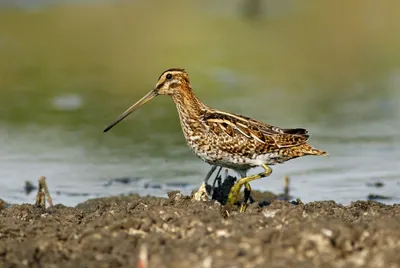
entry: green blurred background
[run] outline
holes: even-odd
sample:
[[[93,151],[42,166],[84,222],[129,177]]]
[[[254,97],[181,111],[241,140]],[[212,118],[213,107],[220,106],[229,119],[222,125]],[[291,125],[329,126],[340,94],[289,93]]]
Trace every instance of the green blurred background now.
[[[32,201],[33,195],[26,196],[22,191],[25,180],[35,181],[37,176],[46,175],[51,188],[58,192],[55,201],[74,204],[89,197],[132,192],[147,194],[164,195],[168,189],[182,188],[186,193],[199,186],[209,167],[191,154],[183,139],[175,108],[170,98],[160,97],[148,104],[110,132],[103,135],[102,129],[118,115],[152,88],[161,72],[172,67],[186,68],[197,96],[212,107],[250,116],[281,127],[305,127],[313,134],[310,143],[331,153],[331,158],[306,158],[292,161],[274,168],[274,176],[253,183],[255,188],[280,192],[282,175],[292,176],[292,194],[306,201],[332,199],[344,203],[364,198],[372,191],[398,198],[399,187],[399,162],[400,78],[400,1],[296,1],[292,0],[184,1],[6,1],[0,2],[0,186],[0,197],[13,202]],[[134,178],[130,185],[103,186],[108,180],[121,177]],[[365,184],[381,180],[387,186],[381,189],[370,189]]]

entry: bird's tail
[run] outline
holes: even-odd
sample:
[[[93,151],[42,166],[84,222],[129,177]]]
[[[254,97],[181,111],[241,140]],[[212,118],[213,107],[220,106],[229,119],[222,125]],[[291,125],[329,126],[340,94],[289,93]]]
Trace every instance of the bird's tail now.
[[[325,151],[315,148],[310,145],[306,144],[308,145],[304,148],[304,153],[308,154],[309,155],[327,156],[329,156],[329,154]]]

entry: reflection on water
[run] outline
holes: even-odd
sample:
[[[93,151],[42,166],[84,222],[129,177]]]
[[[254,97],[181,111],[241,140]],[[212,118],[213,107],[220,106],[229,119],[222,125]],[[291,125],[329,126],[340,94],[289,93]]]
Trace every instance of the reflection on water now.
[[[316,44],[313,39],[308,43],[296,35],[298,22],[295,18],[287,18],[280,21],[252,21],[252,28],[235,17],[224,18],[228,24],[222,23],[214,13],[200,13],[190,5],[183,5],[182,9],[194,14],[183,27],[197,29],[197,34],[187,34],[185,44],[169,36],[169,31],[159,31],[160,24],[148,25],[144,30],[131,23],[132,37],[127,35],[122,25],[135,19],[119,7],[97,7],[94,11],[87,7],[84,14],[93,20],[70,21],[69,12],[83,14],[81,9],[52,9],[34,17],[23,12],[7,13],[0,20],[14,22],[13,27],[0,27],[0,55],[4,60],[0,65],[0,197],[12,203],[33,202],[34,192],[27,196],[22,192],[25,181],[35,181],[40,175],[45,175],[55,202],[72,205],[91,197],[130,193],[148,194],[164,196],[168,190],[179,189],[187,194],[200,185],[209,168],[190,152],[183,138],[174,105],[168,97],[158,97],[105,135],[102,131],[114,118],[151,89],[159,74],[167,67],[187,67],[195,91],[199,98],[212,107],[250,116],[281,127],[306,127],[311,133],[310,144],[330,152],[330,157],[304,157],[274,167],[272,176],[251,183],[253,188],[281,193],[283,175],[291,177],[291,194],[306,202],[316,200],[333,200],[344,203],[366,198],[371,193],[395,197],[387,203],[400,200],[400,173],[397,163],[400,158],[400,90],[400,71],[396,67],[397,62],[389,56],[393,42],[388,42],[384,57],[380,47],[371,45],[367,37],[374,34],[365,32],[358,44],[368,43],[362,55],[351,49],[353,45],[333,44],[321,38],[320,51],[313,51],[309,47]],[[108,183],[114,178],[134,178],[125,183]],[[172,21],[164,20],[166,28],[174,31],[174,17]],[[367,184],[380,181],[385,185],[380,188],[372,188]],[[139,13],[146,8],[140,4],[130,11]],[[359,57],[360,63],[346,61],[347,57]],[[149,36],[147,31],[161,33],[159,37]],[[362,60],[373,63],[376,68],[363,64]],[[249,47],[243,38],[255,41]],[[297,46],[289,46],[294,40],[301,41]],[[333,38],[338,38],[336,30],[331,28]],[[199,26],[207,17],[207,25]],[[43,28],[36,36],[31,33]],[[302,58],[310,59],[309,66]],[[332,50],[339,55],[331,56]],[[23,25],[14,24],[23,20]]]

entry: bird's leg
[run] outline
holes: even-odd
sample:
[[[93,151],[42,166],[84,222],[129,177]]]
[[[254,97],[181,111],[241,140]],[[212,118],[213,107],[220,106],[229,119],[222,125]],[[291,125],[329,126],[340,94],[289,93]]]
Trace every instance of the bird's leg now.
[[[231,189],[228,196],[227,204],[233,204],[239,199],[240,191],[242,186],[245,185],[247,193],[245,191],[245,201],[247,202],[248,199],[250,195],[251,189],[249,183],[249,182],[260,178],[269,176],[272,172],[271,168],[264,164],[260,166],[264,168],[264,172],[263,172],[250,176],[239,179]],[[242,212],[246,209],[247,205],[246,203],[245,207],[242,206],[241,210]],[[246,197],[247,195],[247,199],[246,201]]]
[[[210,196],[211,194],[211,198],[213,198],[215,189],[216,189],[216,184],[218,181],[218,187],[220,190],[221,184],[221,177],[220,179],[219,175],[222,169],[222,167],[219,167],[219,169],[217,173],[212,186]]]
[[[207,191],[207,187],[208,181],[211,176],[214,172],[216,170],[217,166],[212,166],[210,170],[207,174],[205,178],[203,183],[197,191],[196,194],[195,192],[192,199],[198,201],[202,201],[207,200],[209,199],[209,195]]]
[[[215,166],[212,166],[210,170],[207,174],[204,180],[204,184],[206,184],[207,186],[209,179],[216,169],[218,167],[214,165]]]
[[[251,187],[249,183],[245,183],[244,186],[245,187],[244,190],[244,200],[241,206],[240,211],[241,212],[245,212],[246,208],[247,208],[248,204],[247,204],[249,200],[251,192]]]

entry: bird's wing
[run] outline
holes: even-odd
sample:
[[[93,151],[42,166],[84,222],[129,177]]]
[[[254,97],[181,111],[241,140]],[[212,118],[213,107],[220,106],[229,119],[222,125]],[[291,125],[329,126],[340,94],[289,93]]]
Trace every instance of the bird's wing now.
[[[210,131],[212,131],[216,134],[223,132],[234,138],[240,135],[250,140],[254,140],[260,143],[272,145],[277,148],[291,147],[303,144],[308,140],[307,130],[299,128],[295,129],[283,129],[243,116],[215,110],[207,110],[202,117],[202,121],[210,127]]]

